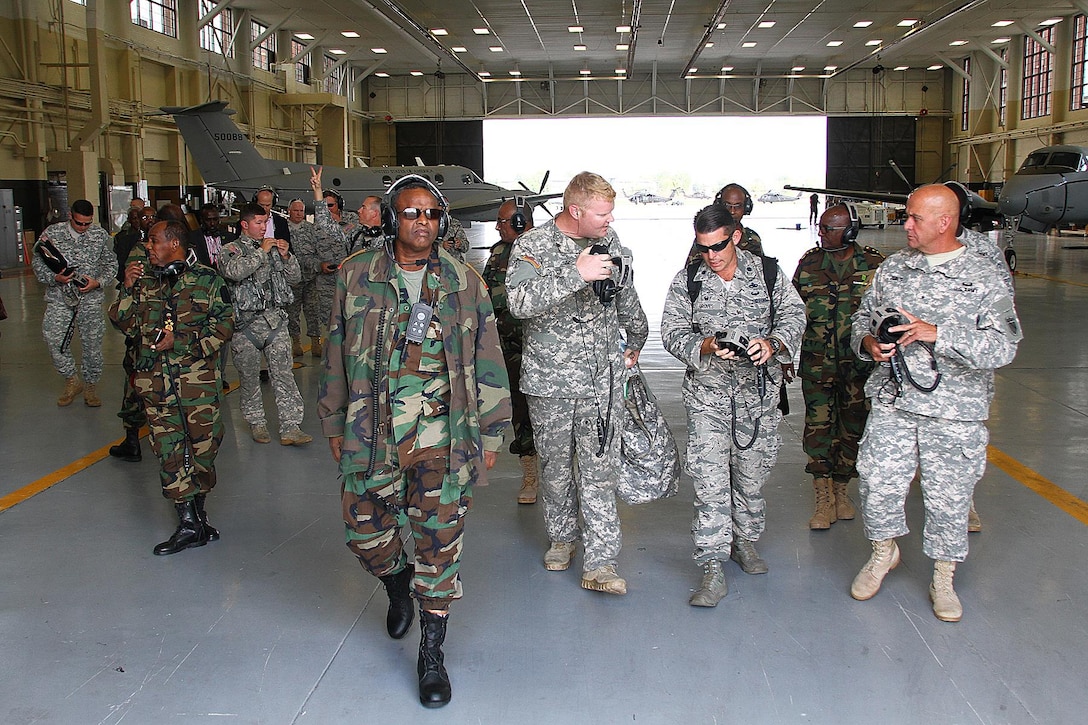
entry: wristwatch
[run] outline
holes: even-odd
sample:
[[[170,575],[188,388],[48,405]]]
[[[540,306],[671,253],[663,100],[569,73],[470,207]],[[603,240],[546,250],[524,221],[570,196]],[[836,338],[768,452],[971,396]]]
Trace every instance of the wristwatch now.
[[[776,355],[780,353],[783,347],[782,341],[775,337],[771,336],[766,338],[771,348],[772,352],[772,356]]]

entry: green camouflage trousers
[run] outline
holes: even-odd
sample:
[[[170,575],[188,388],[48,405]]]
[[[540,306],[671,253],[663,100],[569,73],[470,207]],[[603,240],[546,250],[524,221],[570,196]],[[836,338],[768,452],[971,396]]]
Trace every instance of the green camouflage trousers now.
[[[346,474],[342,490],[342,509],[346,530],[346,545],[358,558],[364,569],[378,577],[399,571],[407,561],[400,533],[402,527],[409,525],[414,545],[414,595],[424,609],[447,610],[453,600],[461,598],[463,593],[459,573],[464,531],[464,517],[471,505],[471,489],[466,487],[458,503],[440,504],[442,483],[449,470],[446,458],[432,458],[417,461],[401,469],[379,468],[369,481],[358,474]]]
[[[122,404],[118,415],[126,429],[138,429],[147,424],[147,419],[142,401],[135,387],[137,344],[126,337],[125,353],[122,362],[122,366],[125,373]]]
[[[857,476],[856,465],[859,442],[864,431],[869,405],[864,393],[865,378],[839,378],[827,384],[801,378],[805,407],[805,421],[803,439],[803,449],[810,458],[805,470],[815,477],[830,477],[839,482],[846,482]]]
[[[163,497],[177,501],[184,501],[199,493],[208,493],[216,484],[214,461],[225,432],[220,413],[218,361],[217,357],[200,359],[188,368],[174,368],[175,377],[158,362],[153,370],[136,372],[135,387],[143,402],[150,431],[149,439],[153,450],[160,462],[160,473]]]

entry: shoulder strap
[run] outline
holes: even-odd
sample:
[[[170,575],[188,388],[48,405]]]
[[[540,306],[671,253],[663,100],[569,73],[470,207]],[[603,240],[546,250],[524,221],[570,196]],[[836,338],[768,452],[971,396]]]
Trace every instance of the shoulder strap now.
[[[773,331],[775,315],[775,308],[773,296],[774,289],[777,278],[777,259],[768,256],[760,255],[763,268],[763,275],[768,294],[770,304],[769,317],[769,328]]]
[[[697,255],[693,255],[689,254],[686,269],[687,291],[691,308],[692,329],[696,334],[701,331],[699,327],[694,321],[695,304],[701,291],[702,286],[702,282],[695,279],[697,273],[701,265],[701,258]]]

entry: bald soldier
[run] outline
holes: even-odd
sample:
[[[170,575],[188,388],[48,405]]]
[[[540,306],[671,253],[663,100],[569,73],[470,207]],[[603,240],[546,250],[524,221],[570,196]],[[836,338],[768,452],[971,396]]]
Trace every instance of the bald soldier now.
[[[852,321],[852,346],[858,357],[879,363],[865,386],[871,409],[859,453],[860,494],[866,534],[872,544],[873,554],[852,582],[851,596],[864,601],[876,595],[885,576],[900,562],[896,538],[908,532],[903,504],[915,471],[919,470],[925,508],[923,552],[936,562],[929,592],[936,617],[954,623],[962,618],[962,606],[952,584],[955,568],[968,554],[967,521],[973,488],[985,470],[988,432],[984,421],[988,418],[993,371],[1013,361],[1022,334],[1011,294],[1000,273],[990,261],[970,252],[956,237],[960,208],[954,192],[939,184],[918,188],[908,199],[905,226],[908,245],[881,264]]]

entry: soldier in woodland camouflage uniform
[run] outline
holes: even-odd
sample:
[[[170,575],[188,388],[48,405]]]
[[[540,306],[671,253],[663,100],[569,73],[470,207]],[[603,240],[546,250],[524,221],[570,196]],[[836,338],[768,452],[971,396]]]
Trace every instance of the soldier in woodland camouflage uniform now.
[[[216,484],[214,461],[224,432],[220,414],[220,375],[218,358],[233,330],[232,306],[223,299],[223,283],[216,271],[199,263],[190,267],[184,262],[188,248],[187,228],[179,222],[156,222],[146,245],[150,270],[139,259],[128,262],[119,296],[110,309],[110,319],[135,345],[137,355],[135,385],[144,404],[150,427],[150,445],[160,460],[162,495],[173,502],[180,522],[173,536],[153,549],[155,555],[167,555],[219,539],[219,532],[208,523],[204,507],[206,496]]]
[[[419,601],[422,633],[418,664],[419,696],[423,705],[436,708],[449,702],[451,690],[442,655],[449,605],[463,595],[459,574],[465,516],[471,504],[473,484],[485,482],[485,470],[493,467],[509,415],[508,385],[491,304],[479,275],[447,254],[436,242],[442,221],[437,189],[422,177],[409,175],[392,185],[386,200],[398,218],[391,247],[357,253],[346,260],[339,271],[318,402],[318,414],[343,478],[342,507],[349,547],[366,570],[381,579],[388,593],[387,631],[394,639],[405,636],[413,618],[410,590]],[[399,531],[409,525],[415,547],[413,564],[407,560]]]
[[[499,207],[496,228],[500,235],[500,241],[494,245],[482,275],[495,309],[500,341],[510,380],[513,438],[509,447],[511,453],[519,456],[523,474],[522,484],[517,499],[520,504],[536,503],[538,485],[537,458],[527,400],[520,389],[523,343],[523,323],[510,313],[505,282],[513,244],[520,235],[533,227],[532,210],[528,203],[519,208],[515,200],[507,200]]]
[[[324,317],[321,317],[316,282],[320,266],[318,254],[318,239],[315,226],[305,219],[305,203],[300,199],[293,199],[288,206],[288,225],[291,235],[291,243],[293,254],[298,258],[302,279],[294,288],[294,302],[288,307],[289,332],[292,343],[292,356],[297,357],[303,354],[301,343],[301,314],[305,312],[307,332],[311,338],[320,338],[323,334],[323,328],[327,321],[327,310]]]
[[[688,447],[685,466],[695,485],[695,508],[692,531],[695,548],[693,557],[703,568],[702,584],[688,602],[694,606],[715,606],[728,591],[723,565],[730,556],[749,574],[764,574],[768,568],[753,546],[765,527],[765,503],[761,489],[775,462],[780,442],[778,433],[781,363],[789,361],[799,342],[805,323],[803,303],[777,264],[770,290],[762,258],[735,247],[743,232],[723,204],[711,204],[695,216],[695,249],[702,259],[697,266],[686,268],[674,277],[666,297],[661,328],[663,346],[688,366],[682,392],[688,415]],[[735,341],[741,352],[717,343],[716,335],[727,332],[743,336]]]
[[[723,187],[716,196],[715,202],[724,205],[729,211],[737,225],[741,225],[742,235],[737,244],[737,248],[759,255],[764,254],[760,236],[755,230],[742,226],[742,218],[751,211],[752,199],[746,189],[738,184],[732,183]]]
[[[522,235],[515,243],[505,284],[510,312],[525,322],[520,389],[527,395],[536,446],[541,462],[541,497],[550,546],[543,559],[547,570],[567,570],[575,553],[581,517],[584,552],[582,588],[623,595],[627,584],[615,569],[622,542],[615,490],[618,481],[620,436],[625,366],[634,365],[648,335],[648,322],[633,284],[618,278],[624,270],[613,263],[613,257],[622,258],[628,269],[631,256],[612,228],[615,189],[598,174],[583,172],[573,178],[564,192],[564,210],[549,222]],[[624,285],[608,303],[592,289],[594,282]],[[607,247],[607,254],[592,253],[594,244]]]
[[[113,282],[117,273],[118,261],[111,247],[108,233],[100,226],[92,226],[94,210],[89,200],[76,200],[71,206],[68,221],[51,224],[42,234],[39,240],[49,240],[66,259],[71,272],[64,274],[52,272],[37,252],[32,256],[32,267],[37,278],[46,288],[45,295],[46,307],[42,324],[43,335],[55,368],[65,379],[65,388],[56,403],[60,406],[69,406],[79,392],[83,392],[85,405],[98,408],[101,404],[95,388],[103,369],[102,341],[105,329],[103,312],[104,286]],[[72,320],[79,331],[82,351],[83,378],[81,382],[70,347],[62,345]],[[77,287],[74,281],[77,275],[87,279],[86,287]]]
[[[449,219],[449,228],[442,241],[442,246],[460,261],[464,262],[466,255],[470,248],[470,244],[463,226],[460,221],[451,216]]]
[[[260,206],[250,204],[243,208],[239,218],[241,237],[223,246],[218,268],[228,283],[235,314],[235,332],[231,345],[232,356],[240,377],[240,408],[251,427],[251,435],[257,443],[269,443],[270,439],[261,395],[259,374],[262,354],[266,357],[280,423],[280,445],[302,445],[311,441],[313,437],[301,431],[300,424],[303,418],[303,401],[293,374],[290,339],[287,329],[287,307],[294,300],[290,285],[302,279],[298,259],[289,252],[286,240],[264,237],[269,217]]]
[[[815,511],[809,522],[810,530],[828,529],[837,520],[852,520],[856,513],[847,491],[849,480],[857,475],[855,466],[858,446],[869,410],[863,384],[873,368],[872,362],[858,359],[850,348],[851,319],[876,269],[884,258],[877,250],[856,245],[857,228],[852,226],[849,210],[843,204],[826,209],[819,221],[820,246],[806,252],[799,262],[793,277],[793,284],[806,306],[807,326],[801,343],[799,372],[805,404],[805,422],[803,446],[809,460],[805,470],[814,477]]]
[[[904,510],[905,497],[916,470],[920,468],[926,514],[922,551],[936,562],[930,592],[935,615],[943,621],[960,621],[963,608],[952,586],[956,563],[965,560],[968,551],[967,520],[973,488],[985,470],[988,433],[985,424],[992,395],[993,370],[1012,361],[1022,336],[1012,297],[1001,274],[990,261],[970,252],[955,237],[960,209],[955,194],[945,186],[934,185],[918,188],[908,199],[905,228],[909,247],[889,257],[879,268],[853,320],[852,346],[857,356],[882,363],[872,374],[864,389],[872,404],[857,462],[866,535],[872,542],[873,554],[852,583],[851,596],[863,601],[877,594],[883,579],[900,561],[895,538],[908,532]],[[870,313],[887,308],[897,309],[908,322],[888,328],[897,341],[884,343],[871,334]]]

